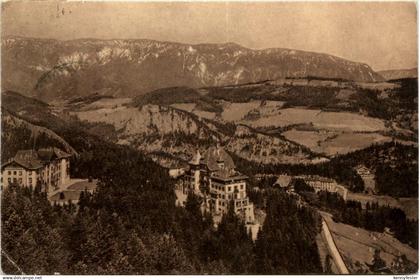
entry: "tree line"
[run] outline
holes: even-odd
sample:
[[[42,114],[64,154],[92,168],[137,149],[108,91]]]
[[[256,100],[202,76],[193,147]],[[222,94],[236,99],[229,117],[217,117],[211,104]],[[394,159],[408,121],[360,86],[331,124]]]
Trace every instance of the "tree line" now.
[[[365,188],[364,182],[356,170],[357,165],[364,165],[369,168],[375,177],[376,192],[382,195],[389,195],[395,197],[418,197],[418,148],[412,145],[405,145],[397,143],[389,142],[388,143],[376,144],[362,150],[352,152],[332,158],[330,161],[316,164],[263,164],[250,161],[231,153],[238,170],[251,177],[260,174],[278,175],[282,174],[297,175],[317,175],[334,179],[339,183],[348,187],[351,192],[363,192]]]
[[[395,238],[402,242],[407,244],[416,249],[418,249],[418,221],[407,218],[403,210],[387,206],[381,206],[377,203],[367,203],[364,208],[360,202],[351,200],[345,201],[339,194],[321,191],[316,196],[310,195],[304,195],[307,201],[312,205],[318,208],[326,210],[332,213],[335,221],[345,223],[357,227],[363,228],[370,231],[384,232],[385,228],[389,228]]]
[[[216,229],[211,215],[200,211],[201,199],[189,194],[185,209],[175,205],[174,182],[165,170],[132,148],[103,141],[98,137],[85,133],[81,126],[68,126],[59,133],[79,152],[79,156],[71,159],[71,176],[77,178],[97,178],[99,182],[95,194],[82,193],[78,205],[68,204],[64,206],[50,205],[45,193],[40,192],[38,188],[34,189],[11,186],[2,192],[2,247],[26,274],[52,274],[56,272],[63,274],[246,274],[317,273],[322,272],[314,236],[319,230],[318,219],[310,209],[298,207],[295,200],[280,194],[273,194],[268,197],[266,205],[267,217],[257,241],[253,242],[245,225],[230,209]],[[7,273],[18,273],[6,258],[2,258],[2,268]]]

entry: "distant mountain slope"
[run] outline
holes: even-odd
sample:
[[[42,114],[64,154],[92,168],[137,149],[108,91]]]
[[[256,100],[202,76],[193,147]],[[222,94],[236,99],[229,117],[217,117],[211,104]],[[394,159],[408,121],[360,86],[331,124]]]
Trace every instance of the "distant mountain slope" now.
[[[293,110],[302,113],[302,116],[292,116],[296,120],[291,123],[299,124],[303,120],[316,121],[315,117],[311,118],[308,113],[320,113],[319,117],[325,116],[324,120],[334,112],[339,113],[344,116],[344,112],[354,113],[353,120],[366,121],[365,117],[369,117],[395,123],[400,128],[417,131],[417,79],[406,79],[372,84],[314,79],[282,79],[257,83],[227,86],[209,87],[197,89],[182,87],[163,88],[134,98],[132,103],[136,106],[150,104],[169,106],[191,112],[204,118],[245,123],[252,126],[287,126],[288,112]],[[349,121],[354,131],[358,129],[350,117]],[[331,119],[331,121],[341,125],[339,119]],[[267,119],[267,124],[260,125],[262,119]]]
[[[382,77],[365,64],[350,61],[326,54],[284,49],[253,50],[234,44],[206,44],[194,45],[148,40],[102,40],[84,39],[67,41],[21,38],[4,38],[2,42],[2,89],[16,91],[48,101],[87,95],[97,93],[118,96],[133,96],[163,87],[180,86],[196,87],[238,84],[285,77],[297,77],[316,76],[368,82],[381,81]]]
[[[7,112],[7,110],[2,110],[2,127],[1,136],[2,152],[2,163],[14,156],[17,151],[21,149],[35,149],[49,147],[51,146],[58,147],[73,155],[77,154],[74,148],[61,137],[51,130],[41,126],[34,125]]]
[[[387,80],[393,80],[407,78],[417,78],[418,76],[418,70],[417,68],[413,68],[411,69],[398,69],[390,70],[378,71],[377,73],[379,74]]]

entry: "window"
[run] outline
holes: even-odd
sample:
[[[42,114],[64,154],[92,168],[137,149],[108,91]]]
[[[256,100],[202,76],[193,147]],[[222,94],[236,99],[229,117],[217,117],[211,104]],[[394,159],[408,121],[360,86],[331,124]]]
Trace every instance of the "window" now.
[[[19,176],[22,176],[22,171],[19,171]]]
[[[17,171],[13,171],[13,175],[17,175]]]
[[[11,171],[8,171],[8,175],[11,175]]]
[[[231,187],[229,185],[228,190],[228,192],[231,192]]]
[[[19,184],[22,184],[22,178],[19,178]]]
[[[33,175],[32,174],[32,171],[29,171],[29,176]]]
[[[17,181],[17,179],[15,178],[13,178],[13,182],[16,183]]]
[[[32,178],[29,178],[29,183],[32,184]]]
[[[8,178],[8,182],[11,183],[11,178]]]

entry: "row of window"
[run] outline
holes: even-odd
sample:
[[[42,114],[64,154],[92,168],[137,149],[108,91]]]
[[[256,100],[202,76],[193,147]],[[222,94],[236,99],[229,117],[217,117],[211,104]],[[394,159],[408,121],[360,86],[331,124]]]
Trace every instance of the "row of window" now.
[[[22,184],[23,181],[22,178],[8,178],[8,183],[12,183],[12,180],[14,184],[15,183],[19,182],[19,184]],[[32,178],[29,178],[29,184],[33,185],[32,184]]]
[[[237,199],[245,198],[245,193],[243,192],[235,194],[230,194],[224,195],[226,194],[215,193],[211,192],[210,194],[212,198],[226,199],[231,200],[232,198]]]
[[[243,201],[237,201],[236,203],[236,207],[240,207],[247,206],[247,201],[245,200]],[[227,202],[225,205],[225,202],[224,201],[220,201],[218,202],[219,206],[225,206],[226,204],[227,207]]]
[[[218,185],[214,184],[211,186],[217,190],[221,191],[225,191],[225,186],[223,185]],[[243,190],[245,189],[245,184],[241,184],[237,185],[234,185],[234,191]],[[232,186],[228,186],[227,188],[227,192],[231,192],[232,190]]]
[[[13,175],[17,175],[17,172],[19,173],[19,176],[22,176],[22,171],[16,171],[17,170],[13,171]],[[8,173],[8,175],[12,175],[12,171],[9,170]],[[32,175],[32,171],[28,171],[28,174],[31,175]]]
[[[246,206],[247,205],[247,201],[245,200],[241,201],[237,201],[236,203],[236,207]],[[225,206],[225,202],[224,201],[220,201],[220,199],[218,204],[222,206]],[[227,203],[226,204],[227,206]]]
[[[243,205],[244,206],[248,205],[247,204],[247,200],[242,200],[244,201],[238,201],[236,202],[236,206],[239,207]]]

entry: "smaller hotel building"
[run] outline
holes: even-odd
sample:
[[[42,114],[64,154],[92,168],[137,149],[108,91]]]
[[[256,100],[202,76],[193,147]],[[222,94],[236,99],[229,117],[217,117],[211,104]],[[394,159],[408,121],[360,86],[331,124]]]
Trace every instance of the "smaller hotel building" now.
[[[49,192],[59,189],[60,186],[66,183],[70,180],[70,175],[69,171],[70,165],[69,159],[71,155],[57,148],[45,148],[47,149],[31,150],[19,150],[13,158],[9,159],[6,163],[2,164],[1,182],[3,188],[7,188],[12,183],[27,187],[34,187],[39,183],[42,187],[42,191]]]

